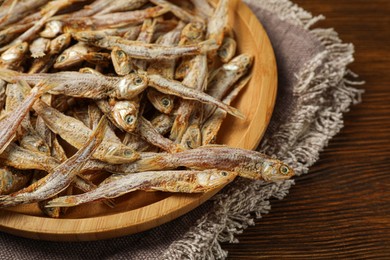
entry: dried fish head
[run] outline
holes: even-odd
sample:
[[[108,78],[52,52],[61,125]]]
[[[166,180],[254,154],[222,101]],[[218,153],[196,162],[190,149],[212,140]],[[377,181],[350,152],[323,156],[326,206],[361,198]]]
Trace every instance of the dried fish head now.
[[[117,89],[117,97],[120,99],[131,99],[135,97],[143,91],[145,90],[145,89],[148,85],[148,77],[145,75],[137,72],[133,72],[125,76],[119,81]]]
[[[57,69],[61,69],[73,66],[78,64],[84,61],[83,56],[83,55],[88,53],[89,49],[89,48],[86,44],[82,43],[78,43],[63,51],[61,55],[59,55],[53,67]]]
[[[114,48],[111,53],[111,56],[113,64],[115,70],[118,75],[126,75],[130,73],[133,69],[133,65],[131,61],[131,57],[119,47],[114,47]]]
[[[278,160],[269,160],[262,162],[258,170],[261,171],[261,178],[259,174],[259,179],[264,179],[265,181],[272,182],[289,179],[293,176],[294,176],[294,170],[285,164]]]
[[[62,34],[57,37],[51,41],[50,46],[50,53],[53,54],[57,54],[64,50],[70,43],[71,41],[71,35],[68,33],[64,34]]]
[[[121,101],[117,101],[112,109],[114,119],[125,131],[130,132],[134,131],[136,127],[137,124],[136,124],[138,117],[139,106],[136,106],[137,102]]]
[[[154,89],[149,89],[147,93],[147,96],[149,100],[153,105],[156,109],[165,114],[170,114],[174,106],[174,96],[166,94],[164,94]]]
[[[41,37],[49,38],[53,38],[55,37],[62,32],[63,28],[63,22],[56,20],[51,20],[53,21],[48,21],[45,26],[45,28],[40,34]]]
[[[233,59],[227,64],[223,65],[223,69],[231,71],[243,72],[244,75],[251,67],[253,62],[253,56],[245,53],[238,56]]]
[[[22,42],[11,47],[2,54],[0,58],[0,64],[4,64],[8,65],[19,64],[23,59],[25,55],[25,54],[28,50],[28,46],[29,46],[27,42]]]
[[[193,22],[188,24],[183,28],[179,45],[185,45],[200,42],[204,39],[205,33],[205,26],[203,23],[199,22]]]

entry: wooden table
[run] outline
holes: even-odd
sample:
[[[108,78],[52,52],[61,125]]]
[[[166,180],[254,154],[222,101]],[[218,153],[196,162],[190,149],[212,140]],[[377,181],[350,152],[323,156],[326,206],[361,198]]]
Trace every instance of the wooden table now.
[[[317,25],[323,28],[334,27],[343,41],[353,43],[356,49],[355,62],[349,67],[366,81],[362,104],[352,107],[350,112],[345,115],[345,126],[320,155],[320,159],[311,169],[308,175],[296,178],[296,184],[291,190],[287,198],[281,201],[273,201],[271,212],[239,236],[240,244],[226,244],[222,247],[229,251],[229,259],[271,258],[276,259],[284,258],[307,259],[344,259],[369,258],[390,259],[390,0],[293,0],[298,4],[315,15],[322,14],[328,18],[322,22]]]

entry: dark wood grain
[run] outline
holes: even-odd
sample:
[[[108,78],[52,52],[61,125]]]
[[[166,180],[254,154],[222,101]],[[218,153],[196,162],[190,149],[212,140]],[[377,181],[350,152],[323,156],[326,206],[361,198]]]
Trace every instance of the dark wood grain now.
[[[229,259],[271,258],[276,259],[284,258],[307,259],[390,259],[390,29],[390,0],[295,0],[295,2],[315,15],[322,14],[328,18],[316,25],[325,28],[334,27],[343,41],[353,43],[356,49],[355,62],[349,67],[366,81],[362,103],[351,108],[350,112],[345,115],[345,127],[329,144],[321,154],[320,159],[311,169],[308,175],[297,178],[295,185],[286,199],[272,202],[272,211],[238,237],[240,244],[224,244],[223,248],[229,251]]]

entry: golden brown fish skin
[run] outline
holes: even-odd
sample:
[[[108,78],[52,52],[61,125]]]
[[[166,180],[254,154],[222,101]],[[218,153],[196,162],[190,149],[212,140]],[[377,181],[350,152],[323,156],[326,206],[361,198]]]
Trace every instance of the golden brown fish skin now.
[[[170,153],[175,153],[183,150],[183,146],[182,148],[181,145],[175,143],[161,135],[150,122],[143,117],[142,116],[139,118],[139,122],[137,128],[137,133],[145,140],[149,143],[160,148],[165,151],[169,152]]]
[[[34,103],[42,94],[46,92],[50,89],[54,87],[54,85],[49,85],[43,82],[40,82],[31,90],[29,94],[19,106],[14,110],[12,114],[8,115],[7,117],[0,121],[0,153],[2,153],[7,146],[12,140],[13,137],[16,133],[17,129],[27,114],[30,110]]]
[[[67,207],[75,206],[84,203],[104,199],[115,198],[125,194],[136,190],[161,191],[191,193],[205,192],[209,190],[226,184],[230,182],[235,178],[237,174],[232,172],[213,170],[206,170],[204,171],[161,171],[136,173],[134,174],[121,176],[109,182],[99,185],[98,188],[90,192],[78,195],[61,197],[53,200],[48,203],[48,207],[52,207],[56,206]]]
[[[218,55],[223,63],[227,63],[228,62],[235,56],[236,52],[237,44],[233,37],[225,37],[220,48],[217,50]]]
[[[0,47],[12,41],[13,40],[26,30],[32,26],[31,22],[26,24],[24,24],[11,26],[0,31]]]
[[[158,7],[153,7],[142,10],[131,11],[106,14],[98,15],[90,17],[72,17],[64,19],[64,27],[67,28],[67,27],[71,28],[70,30],[81,28],[84,30],[94,30],[103,28],[118,27],[132,24],[136,24],[140,23],[144,21],[144,19],[150,18],[157,17],[167,12],[169,10],[156,6]],[[65,31],[68,29],[64,29]]]
[[[206,38],[215,40],[218,46],[219,46],[223,43],[224,34],[226,30],[228,22],[228,12],[229,0],[220,0],[212,16],[208,21],[207,30],[207,34]]]
[[[147,93],[147,97],[154,107],[159,111],[163,113],[168,114],[173,110],[175,103],[175,96],[165,94],[153,89],[149,89]],[[168,79],[173,79],[174,77],[176,63],[176,59],[170,59],[172,60],[164,59],[160,59],[150,63],[150,64],[147,70],[148,74],[159,74]],[[181,32],[185,25],[184,23],[180,22],[175,29],[167,33],[159,38],[156,43],[169,46],[175,45],[179,42],[180,38]]]
[[[0,156],[2,164],[18,169],[25,170],[33,169],[46,171],[50,171],[59,164],[59,161],[52,157],[30,151],[26,149],[22,148],[14,143],[10,143]]]
[[[214,144],[216,140],[217,134],[221,126],[224,119],[226,118],[227,114],[226,112],[218,108],[213,112],[207,120],[202,124],[201,133],[201,137],[202,145]],[[235,85],[233,89],[223,100],[224,103],[229,104],[233,101],[240,92],[247,84],[251,77],[251,74],[241,79]]]
[[[202,146],[198,148],[186,150],[182,152],[169,154],[165,154],[137,161],[131,170],[142,171],[169,169],[173,169],[182,166],[194,169],[216,169],[237,172],[239,176],[246,178],[257,180],[261,179],[269,182],[273,182],[288,179],[294,175],[294,171],[282,162],[259,152],[219,145],[211,145],[207,146]]]
[[[201,91],[189,88],[177,81],[167,79],[159,75],[147,75],[148,81],[150,86],[164,93],[178,96],[184,99],[195,100],[204,103],[212,104],[226,111],[230,114],[239,118],[244,118],[244,115],[236,109],[232,107],[228,106],[220,101],[208,95]]]
[[[203,93],[207,80],[208,72],[207,59],[206,55],[199,55],[190,60],[189,63],[190,69],[183,80],[182,84],[188,87],[196,90]],[[190,117],[196,109],[198,105],[195,101],[191,100],[182,100],[177,110],[176,117],[173,126],[172,126],[170,138],[176,142],[181,143],[182,138],[190,123]],[[190,135],[192,136],[196,133],[193,131]],[[191,139],[197,140],[199,138],[197,137]]]
[[[148,152],[152,151],[157,152],[157,147],[149,143],[143,139],[142,138],[139,134],[134,133],[130,133],[128,132],[125,137],[123,141],[124,144],[139,152],[144,152],[148,151]],[[154,129],[162,136],[169,132],[173,122],[171,117],[167,115],[163,114],[161,114],[151,119],[151,123]]]
[[[194,6],[196,11],[199,15],[205,19],[207,19],[213,15],[214,10],[212,6],[210,6],[209,2],[206,0],[191,0]]]
[[[11,167],[4,166],[0,166],[0,195],[5,195],[17,191],[25,186],[31,178],[33,172],[29,171],[23,171],[15,169]]]
[[[57,95],[62,94],[69,96],[97,99],[102,99],[107,97],[111,97],[121,99],[130,99],[136,96],[144,90],[148,85],[148,80],[145,75],[135,72],[129,74],[123,77],[116,77],[99,75],[88,73],[83,73],[72,71],[67,71],[55,73],[26,74],[4,69],[0,69],[0,78],[12,83],[18,80],[24,80],[31,84],[37,84],[40,80],[45,80],[56,83],[56,87],[49,91],[49,93]]]
[[[130,0],[132,1],[126,0],[118,0],[113,2],[105,8],[96,14],[96,15],[100,15],[110,13],[116,12],[131,11],[139,8],[146,4],[149,1],[147,0]]]
[[[62,34],[50,41],[49,53],[43,57],[38,59],[34,59],[30,68],[28,71],[28,74],[43,73],[47,72],[54,65],[59,54],[66,49],[69,45],[71,41],[71,35],[69,34]]]
[[[237,56],[229,62],[220,67],[212,78],[208,85],[206,93],[215,98],[221,100],[227,92],[238,80],[249,72],[251,68],[253,61],[253,56],[245,53]],[[212,113],[216,108],[211,106],[206,105],[204,109],[204,118],[207,119]]]
[[[19,70],[21,64],[25,58],[25,54],[27,53],[28,49],[28,44],[27,42],[23,42],[12,46],[2,53],[0,57],[0,68],[16,70]]]
[[[94,52],[98,50],[96,47],[90,46],[84,43],[80,42],[79,42],[65,50],[61,53],[56,60],[56,61],[53,66],[56,69],[64,69],[72,67],[80,64],[85,60],[83,56],[88,53],[90,52]]]
[[[192,44],[196,44],[204,40],[205,32],[205,25],[201,23],[188,23],[183,29],[179,43],[180,46],[188,45]],[[191,61],[194,57],[184,57],[181,62],[176,69],[175,74],[175,79],[184,79],[187,74],[188,74],[190,69],[191,69]]]
[[[3,20],[0,24],[0,29],[4,28],[9,25],[21,19],[30,13],[34,10],[42,6],[48,2],[50,1],[48,0],[29,0],[27,1],[18,1],[16,6],[13,8],[12,15],[8,16],[7,20]],[[8,10],[1,8],[0,13],[0,17],[2,16],[1,13],[5,11],[5,12]]]
[[[17,132],[17,138],[21,147],[25,148],[34,152],[41,153],[46,155],[50,155],[50,151],[49,147],[45,141],[41,138],[35,129],[32,125],[30,121],[30,116],[28,112],[20,124],[20,127]],[[9,84],[6,93],[7,97],[6,102],[6,111],[10,114],[18,108],[23,102],[31,90],[30,86],[22,82],[18,82],[18,84]]]
[[[37,114],[43,118],[49,128],[55,133],[59,135],[70,144],[75,147],[80,149],[91,134],[91,130],[81,122],[75,118],[64,115],[57,110],[39,101],[34,104],[33,107]],[[110,163],[115,164],[131,162],[139,158],[139,154],[130,148],[125,146],[121,143],[113,142],[115,140],[107,140],[106,137],[98,148],[93,156],[98,159]]]
[[[74,38],[80,41],[95,45],[95,46],[111,50],[115,47],[119,47],[133,58],[142,59],[173,59],[184,56],[195,55],[208,52],[216,49],[219,47],[215,44],[215,40],[209,40],[201,42],[197,44],[182,46],[167,46],[156,44],[150,44],[126,40],[120,37],[112,36],[108,36],[91,32],[78,32],[73,34]]]
[[[50,173],[41,179],[29,186],[15,193],[3,196],[0,197],[0,207],[7,207],[40,201],[50,198],[64,190],[69,186],[75,177],[81,170],[83,166],[96,150],[103,140],[106,126],[106,122],[103,118],[98,126],[80,150],[75,154],[57,167]]]
[[[143,23],[140,33],[137,38],[138,43],[139,42],[150,43],[152,40],[155,30],[157,22],[157,19],[146,19]],[[145,71],[149,63],[145,60],[140,60],[134,59],[133,62],[136,67],[141,70]]]

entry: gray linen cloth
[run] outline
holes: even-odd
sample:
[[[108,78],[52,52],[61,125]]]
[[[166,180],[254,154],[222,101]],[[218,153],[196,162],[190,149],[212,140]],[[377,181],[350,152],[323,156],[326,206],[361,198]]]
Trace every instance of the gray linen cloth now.
[[[271,122],[258,150],[282,159],[294,167],[298,175],[307,172],[309,166],[317,160],[320,151],[341,128],[343,124],[342,115],[351,104],[359,102],[361,91],[351,87],[359,83],[347,78],[355,76],[345,68],[353,59],[353,45],[343,44],[332,29],[309,29],[321,16],[315,17],[287,0],[245,0],[248,5],[260,20],[267,32],[274,48],[278,66],[278,94],[275,108]],[[224,259],[228,253],[220,248],[220,242],[237,242],[234,235],[240,233],[247,227],[254,224],[254,220],[270,210],[269,198],[282,198],[287,194],[293,180],[272,184],[238,179],[227,187],[211,200],[185,215],[171,222],[145,232],[124,237],[101,241],[85,242],[57,242],[39,241],[18,237],[0,232],[0,259],[168,259]]]

